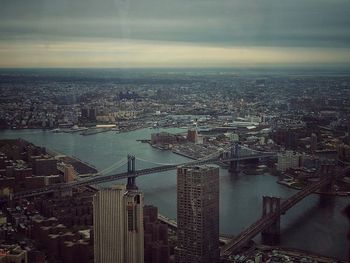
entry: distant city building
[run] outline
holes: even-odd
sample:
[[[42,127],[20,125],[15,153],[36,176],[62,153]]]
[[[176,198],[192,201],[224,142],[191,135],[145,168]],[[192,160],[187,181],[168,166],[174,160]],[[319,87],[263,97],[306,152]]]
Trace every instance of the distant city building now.
[[[87,106],[83,106],[85,107],[81,108],[81,119],[85,121],[96,121],[96,117],[97,113],[96,108],[87,108]]]
[[[89,110],[86,108],[82,108],[81,111],[81,116],[83,119],[87,119],[89,115]]]
[[[0,226],[7,223],[7,217],[4,213],[0,211]]]
[[[178,224],[177,235],[177,246],[175,249],[175,261],[178,263],[212,263],[219,262],[219,168],[208,166],[195,166],[191,167],[180,167],[177,171],[177,220]]]
[[[231,142],[238,142],[239,140],[239,135],[236,133],[229,133],[229,135],[228,136]]]
[[[337,149],[338,153],[338,157],[341,161],[350,162],[350,145],[342,144],[340,145],[339,145]]]
[[[249,118],[250,122],[255,123],[260,123],[262,120],[261,116],[250,116]]]
[[[108,114],[110,115],[100,115],[96,116],[96,120],[99,122],[108,123],[115,123],[116,121],[115,116],[114,118],[113,114]]]
[[[125,185],[116,185],[112,187],[103,189],[94,196],[93,203],[94,225],[94,251],[95,263],[144,263],[144,240],[143,217],[143,195],[138,191],[131,191],[127,190]]]
[[[46,218],[39,215],[36,215],[31,218],[30,236],[38,242],[44,247],[49,259],[59,259],[58,261],[66,263],[89,263],[93,259],[92,246],[88,239],[82,239],[81,235],[75,231],[73,232],[54,217]],[[29,258],[37,257],[39,255],[30,255],[33,253],[29,253]],[[45,261],[35,261],[33,258],[30,262],[47,262]]]
[[[59,220],[59,222],[63,224],[68,227],[79,226],[93,226],[93,217],[92,194],[84,192],[80,193],[76,193],[72,196],[49,198],[37,199],[35,205],[40,208],[40,214],[44,216],[49,217],[53,216]]]
[[[63,176],[58,174],[57,165],[57,160],[54,159],[47,155],[29,156],[27,153],[23,147],[23,151],[20,155],[22,159],[11,160],[10,157],[12,152],[7,152],[10,156],[4,154],[0,154],[0,194],[8,196],[11,193],[28,190],[36,188],[44,187],[51,184],[57,183],[61,183]],[[18,147],[11,147],[11,142],[7,141],[8,143],[4,147],[12,150]],[[28,158],[29,162],[23,161]],[[34,167],[32,169],[28,166]]]
[[[197,141],[197,130],[195,129],[188,129],[187,136],[187,140],[190,142],[196,143]]]
[[[302,162],[302,154],[292,151],[285,151],[287,152],[279,153],[278,152],[277,158],[278,156],[277,169],[277,170],[283,172],[290,168],[297,168],[301,166]]]
[[[57,165],[57,160],[53,158],[50,158],[46,156],[32,156],[33,162],[33,174],[37,176],[45,176],[58,174]]]
[[[317,148],[317,135],[314,133],[312,133],[310,139],[310,144],[311,152],[314,154],[316,152]]]
[[[94,108],[90,108],[89,110],[89,114],[88,119],[91,121],[96,121],[96,114],[97,116],[96,109]]]
[[[259,137],[259,144],[264,145],[266,144],[266,138],[264,137]]]
[[[277,144],[282,145],[289,149],[296,149],[298,144],[298,140],[300,136],[301,137],[299,134],[299,129],[279,129],[274,132],[273,137],[274,140]]]
[[[66,164],[62,167],[64,167],[64,182],[68,183],[74,181],[75,179],[76,172],[75,171],[73,166],[69,164]]]
[[[200,135],[198,135],[197,138],[197,142],[195,143],[200,144],[204,144],[204,136]]]
[[[129,91],[129,90],[125,92],[119,92],[118,97],[117,95],[118,100],[134,100],[140,98],[140,97],[136,92],[132,91]]]
[[[26,250],[21,249],[21,247],[16,245],[0,245],[0,262],[9,263],[28,263],[28,259],[27,252]]]
[[[184,141],[183,136],[180,136],[178,135],[165,132],[161,132],[159,133],[155,133],[151,134],[151,144],[156,145],[175,144],[181,142],[183,139]]]

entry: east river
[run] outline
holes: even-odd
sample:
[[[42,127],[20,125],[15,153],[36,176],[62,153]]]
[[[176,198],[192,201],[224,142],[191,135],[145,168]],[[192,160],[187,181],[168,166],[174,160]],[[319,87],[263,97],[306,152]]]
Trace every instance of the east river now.
[[[67,155],[75,156],[82,160],[94,165],[98,170],[102,170],[123,159],[130,153],[144,161],[136,160],[136,169],[156,166],[162,163],[182,163],[188,159],[170,152],[154,149],[148,144],[135,141],[139,139],[149,139],[151,134],[156,131],[149,128],[130,132],[118,134],[112,131],[88,136],[83,136],[76,133],[54,133],[49,131],[35,130],[12,130],[0,131],[0,139],[21,138]],[[313,252],[345,260],[348,246],[346,236],[348,225],[346,218],[342,215],[341,211],[350,201],[349,197],[331,197],[326,202],[322,201],[318,195],[310,195],[282,216],[281,225],[281,246],[296,248]],[[230,175],[226,169],[220,169],[220,229],[221,233],[236,235],[246,227],[254,222],[262,215],[262,195],[278,196],[285,198],[293,195],[296,191],[276,183],[276,178],[268,174],[256,175]],[[176,171],[170,171],[137,178],[137,186],[143,191],[146,203],[156,205],[162,214],[172,218],[176,218]],[[167,131],[174,132],[181,131],[178,129],[167,129]],[[126,168],[125,165],[118,170],[123,172]],[[255,240],[260,242],[260,236]],[[155,162],[152,164],[144,160]]]

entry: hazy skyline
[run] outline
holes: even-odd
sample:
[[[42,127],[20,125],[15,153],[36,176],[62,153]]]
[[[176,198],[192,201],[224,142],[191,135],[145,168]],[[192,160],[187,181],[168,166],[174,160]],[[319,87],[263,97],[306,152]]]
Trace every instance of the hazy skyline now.
[[[86,0],[35,0],[31,1],[17,0],[2,0],[0,12],[0,67],[189,67],[219,67],[242,66],[285,65],[350,65],[350,17],[347,12],[350,8],[350,0],[311,0],[307,1],[255,0],[224,0],[220,1],[198,0],[180,0],[176,1],[162,0],[104,0],[100,1]]]

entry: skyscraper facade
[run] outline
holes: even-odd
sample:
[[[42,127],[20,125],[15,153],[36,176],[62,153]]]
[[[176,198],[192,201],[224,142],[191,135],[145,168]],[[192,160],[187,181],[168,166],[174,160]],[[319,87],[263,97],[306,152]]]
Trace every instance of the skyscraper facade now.
[[[144,241],[143,218],[143,194],[135,190],[130,191],[126,189],[125,185],[117,185],[112,187],[100,190],[94,197],[93,202],[94,226],[94,251],[95,263],[122,263],[126,262],[135,263],[144,263]]]
[[[205,166],[187,166],[178,168],[177,173],[177,220],[178,224],[177,237],[177,246],[175,249],[175,261],[178,263],[212,263],[219,262],[219,170],[217,167]]]

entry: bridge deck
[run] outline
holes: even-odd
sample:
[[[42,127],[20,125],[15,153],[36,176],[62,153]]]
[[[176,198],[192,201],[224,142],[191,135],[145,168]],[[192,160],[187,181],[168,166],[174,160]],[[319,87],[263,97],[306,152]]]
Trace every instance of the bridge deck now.
[[[216,157],[179,164],[169,165],[164,165],[135,171],[134,173],[130,173],[126,172],[122,173],[104,176],[97,176],[84,180],[63,184],[58,184],[39,189],[16,193],[13,197],[14,199],[18,198],[22,198],[44,194],[62,190],[62,189],[80,186],[98,184],[111,181],[141,176],[149,174],[168,171],[176,169],[178,166],[189,165],[198,165],[219,162],[227,162],[245,160],[275,156],[275,153],[269,153],[267,154],[252,154],[244,156],[235,157],[229,156],[226,158],[220,157]],[[239,235],[225,246],[221,251],[222,256],[226,256],[240,248],[264,229],[272,224],[276,218],[281,215],[274,213],[270,213],[257,221],[246,229]],[[325,178],[313,184],[312,184],[286,200],[282,203],[280,212],[284,213],[308,195],[312,193],[316,190],[329,183],[330,178]],[[348,172],[350,168],[348,166],[344,171]]]
[[[221,253],[222,256],[228,256],[232,253],[236,251],[246,244],[263,230],[270,226],[281,214],[275,213],[270,213],[260,219],[248,227],[229,243],[224,247],[222,248]],[[281,206],[280,213],[283,214],[292,207],[304,198],[318,189],[328,184],[331,180],[328,176],[315,183],[305,188],[289,198],[283,202],[282,202]]]
[[[30,197],[44,194],[52,192],[61,190],[66,187],[76,187],[103,183],[111,181],[125,179],[131,177],[136,177],[156,173],[168,171],[173,170],[180,166],[189,165],[201,165],[219,162],[227,162],[245,160],[260,158],[275,156],[272,152],[267,154],[253,154],[244,156],[223,158],[219,157],[215,157],[206,159],[192,161],[190,162],[171,165],[163,165],[145,169],[137,170],[133,173],[129,173],[125,172],[116,174],[109,175],[93,176],[95,177],[69,183],[57,184],[40,189],[36,189],[17,193],[13,195],[13,199]]]

